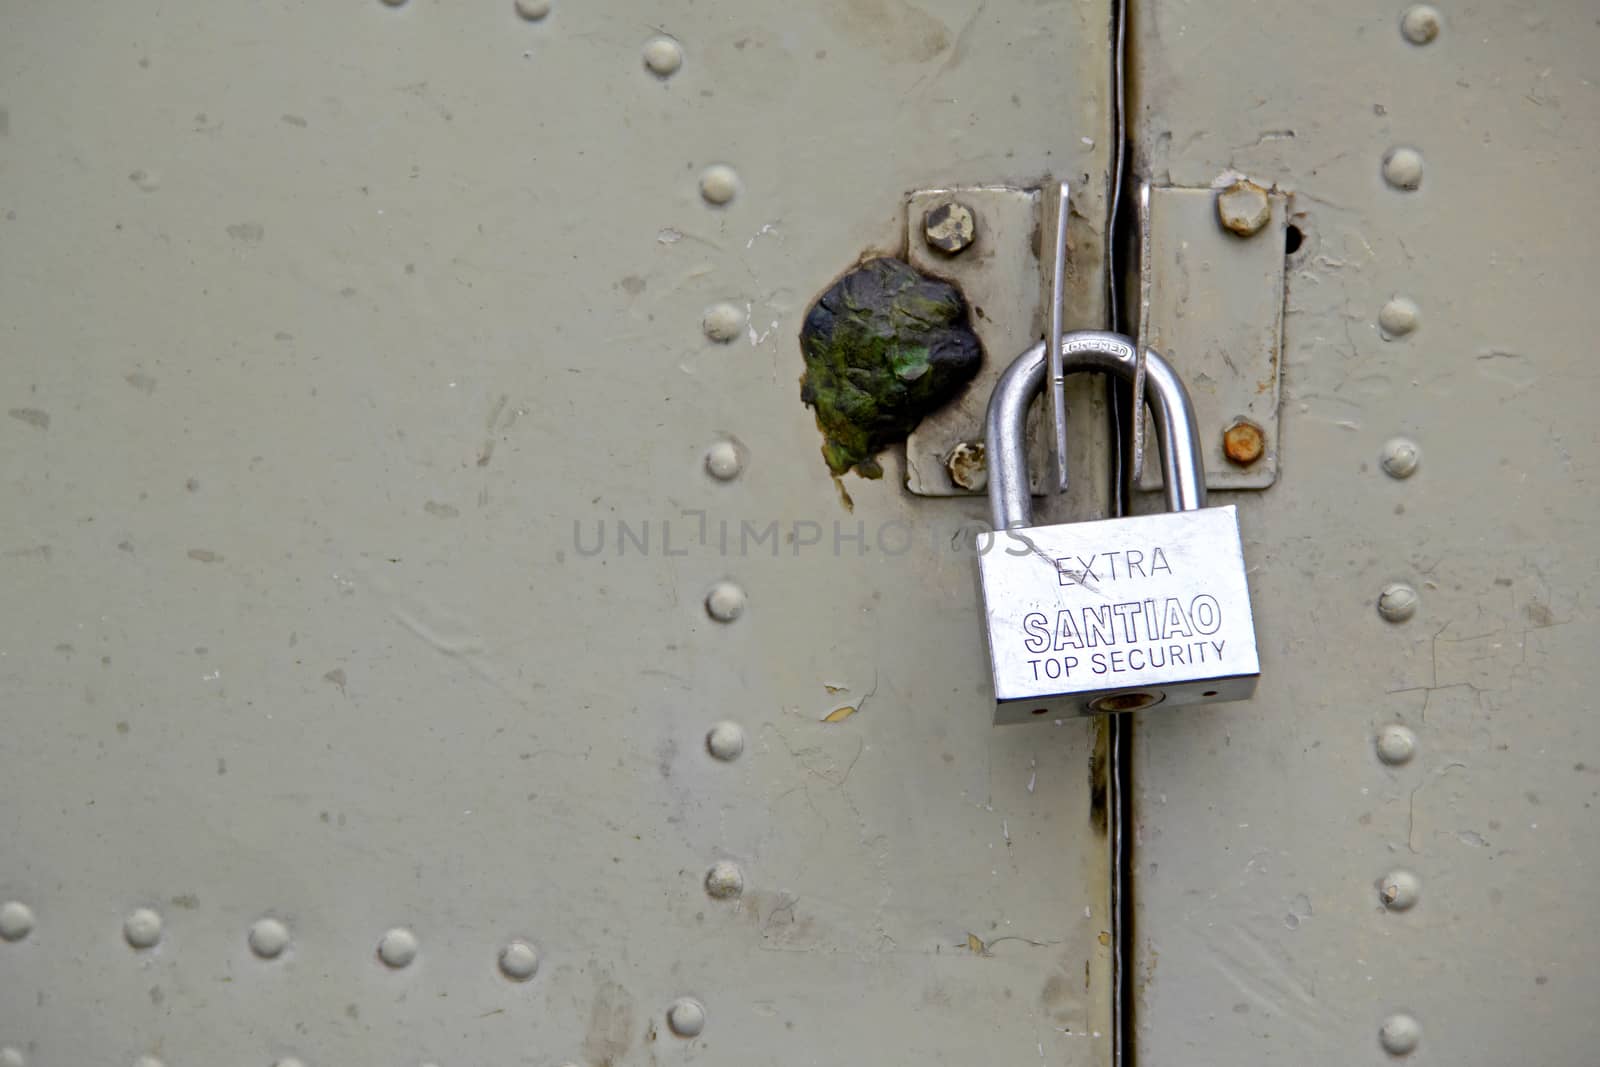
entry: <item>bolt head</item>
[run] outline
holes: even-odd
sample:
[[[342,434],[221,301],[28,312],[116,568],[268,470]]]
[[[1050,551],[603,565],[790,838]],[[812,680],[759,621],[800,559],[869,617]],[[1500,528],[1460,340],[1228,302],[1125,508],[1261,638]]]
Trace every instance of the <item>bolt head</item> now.
[[[933,248],[950,255],[958,254],[972,244],[976,236],[975,218],[970,208],[961,202],[952,200],[941,203],[927,212],[924,219],[925,240]]]
[[[1226,457],[1230,462],[1241,467],[1251,465],[1258,461],[1265,452],[1265,434],[1260,426],[1246,419],[1236,419],[1223,433],[1223,450]]]
[[[1271,219],[1271,205],[1267,190],[1250,181],[1242,179],[1220,191],[1216,201],[1219,220],[1225,228],[1242,237],[1249,237],[1262,230]]]
[[[986,447],[984,441],[959,442],[945,459],[948,472],[954,485],[969,492],[980,492],[986,489],[988,479],[986,461]]]

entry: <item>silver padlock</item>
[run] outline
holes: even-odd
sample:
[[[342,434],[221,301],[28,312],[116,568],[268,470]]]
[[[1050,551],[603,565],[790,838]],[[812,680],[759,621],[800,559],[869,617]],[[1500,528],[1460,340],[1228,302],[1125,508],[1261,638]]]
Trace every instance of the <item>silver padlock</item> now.
[[[992,393],[986,424],[989,494],[995,534],[979,556],[998,723],[1016,723],[1081,714],[1245,699],[1253,694],[1259,675],[1259,662],[1236,507],[1204,507],[1204,470],[1195,417],[1186,389],[1169,362],[1146,348],[1146,399],[1156,426],[1168,512],[1160,514],[1038,527],[1032,527],[1025,436],[1028,407],[1045,380],[1045,345],[1042,341],[1019,357],[1001,377]],[[1133,343],[1120,335],[1092,330],[1062,335],[1064,371],[1103,371],[1133,379],[1138,361]]]

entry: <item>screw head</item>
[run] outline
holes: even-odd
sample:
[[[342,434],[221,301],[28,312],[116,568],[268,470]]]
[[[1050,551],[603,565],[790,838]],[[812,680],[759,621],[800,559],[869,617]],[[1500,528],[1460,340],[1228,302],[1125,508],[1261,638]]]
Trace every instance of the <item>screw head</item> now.
[[[1249,237],[1262,230],[1271,219],[1271,205],[1267,190],[1249,180],[1241,179],[1221,191],[1218,195],[1216,203],[1220,222],[1225,228],[1242,237]]]
[[[1265,434],[1260,426],[1248,420],[1240,418],[1235,420],[1223,433],[1223,450],[1226,457],[1231,463],[1240,466],[1249,466],[1258,461],[1265,452]]]
[[[958,254],[972,244],[976,235],[976,226],[974,214],[968,206],[958,201],[952,200],[940,204],[929,210],[924,217],[925,238],[930,247],[950,255]]]

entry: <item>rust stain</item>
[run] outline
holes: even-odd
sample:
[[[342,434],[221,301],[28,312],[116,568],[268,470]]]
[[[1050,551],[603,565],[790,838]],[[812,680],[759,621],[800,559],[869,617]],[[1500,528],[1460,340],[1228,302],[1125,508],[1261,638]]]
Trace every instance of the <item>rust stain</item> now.
[[[1104,837],[1108,834],[1109,822],[1109,721],[1101,716],[1094,721],[1095,736],[1089,764],[1090,812],[1091,827],[1097,835]]]
[[[836,723],[844,721],[856,713],[859,709],[855,706],[847,705],[834,710],[824,717],[821,721],[825,723]]]

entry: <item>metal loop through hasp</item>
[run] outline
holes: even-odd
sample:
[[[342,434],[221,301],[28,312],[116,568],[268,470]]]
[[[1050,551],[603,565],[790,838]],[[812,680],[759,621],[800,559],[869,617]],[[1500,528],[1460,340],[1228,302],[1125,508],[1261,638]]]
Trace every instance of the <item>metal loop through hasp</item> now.
[[[1029,405],[1045,383],[1046,343],[1041,340],[1018,357],[997,381],[986,414],[986,444],[989,498],[994,529],[1006,530],[1032,526],[1032,509],[1026,451],[1026,422]],[[1195,510],[1205,505],[1204,466],[1196,419],[1185,385],[1169,363],[1157,351],[1146,348],[1146,402],[1155,421],[1168,511]],[[1102,331],[1074,331],[1061,336],[1064,372],[1093,371],[1115,373],[1132,383],[1139,363],[1136,346],[1126,336]]]

